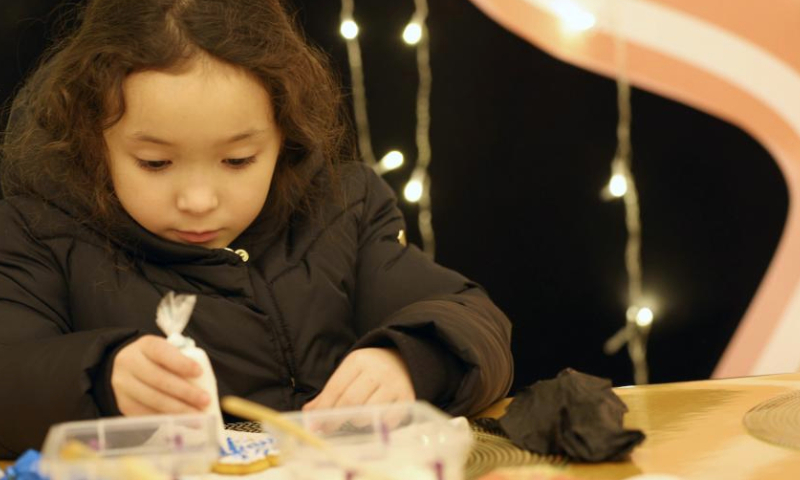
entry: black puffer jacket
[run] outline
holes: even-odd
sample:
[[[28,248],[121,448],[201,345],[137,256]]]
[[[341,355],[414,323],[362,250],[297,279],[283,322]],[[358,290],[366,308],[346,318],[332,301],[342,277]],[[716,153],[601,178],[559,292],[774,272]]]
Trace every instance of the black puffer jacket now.
[[[331,202],[316,219],[297,219],[268,241],[244,234],[230,247],[248,251],[249,261],[230,251],[182,245],[157,238],[131,221],[129,232],[140,243],[136,254],[111,248],[102,236],[76,222],[69,213],[53,205],[19,195],[0,201],[0,457],[11,457],[30,447],[39,447],[49,426],[58,422],[118,414],[109,382],[113,356],[120,348],[142,334],[159,334],[154,319],[157,303],[169,290],[200,296],[186,333],[209,353],[222,395],[235,394],[284,410],[297,409],[318,393],[343,357],[354,348],[369,346],[396,346],[409,366],[418,397],[434,402],[455,414],[473,413],[505,395],[511,384],[510,323],[479,287],[462,276],[436,264],[413,246],[405,247],[396,239],[404,224],[389,186],[365,167],[353,163],[343,169],[342,202]]]

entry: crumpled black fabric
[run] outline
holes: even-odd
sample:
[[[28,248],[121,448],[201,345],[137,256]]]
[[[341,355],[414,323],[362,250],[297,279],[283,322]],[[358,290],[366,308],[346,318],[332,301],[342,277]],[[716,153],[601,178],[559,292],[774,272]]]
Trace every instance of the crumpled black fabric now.
[[[623,416],[629,409],[611,389],[611,382],[607,379],[581,373],[572,369],[565,369],[559,373],[555,379],[538,381],[517,394],[504,416],[499,419],[499,424],[516,446],[538,453],[564,456],[574,461],[589,462],[617,461],[625,459],[633,448],[644,440],[645,436],[640,430],[624,430],[622,423]]]

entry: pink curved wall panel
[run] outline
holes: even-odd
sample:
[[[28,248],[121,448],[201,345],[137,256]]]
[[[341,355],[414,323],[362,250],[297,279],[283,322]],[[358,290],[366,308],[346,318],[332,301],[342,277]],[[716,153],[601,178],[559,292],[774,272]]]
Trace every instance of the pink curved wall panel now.
[[[794,371],[800,369],[800,211],[800,79],[800,0],[771,0],[761,2],[742,0],[471,0],[484,12],[511,31],[564,61],[607,76],[616,76],[618,71],[618,40],[625,42],[625,72],[634,85],[710,113],[744,129],[769,150],[783,172],[789,190],[789,209],[784,231],[766,275],[714,373],[715,378]],[[597,21],[593,27],[581,33],[565,32],[559,13],[565,5],[592,13]]]

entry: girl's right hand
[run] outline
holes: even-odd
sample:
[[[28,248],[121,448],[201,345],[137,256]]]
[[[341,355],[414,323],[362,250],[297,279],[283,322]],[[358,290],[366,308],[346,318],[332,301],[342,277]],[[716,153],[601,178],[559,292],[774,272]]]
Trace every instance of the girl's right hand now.
[[[121,349],[114,359],[111,380],[111,384],[119,410],[126,416],[166,413],[195,413],[201,411],[210,401],[208,394],[198,387],[190,383],[189,379],[200,376],[202,372],[200,365],[180,352],[178,348],[168,343],[165,338],[148,335],[140,338]]]

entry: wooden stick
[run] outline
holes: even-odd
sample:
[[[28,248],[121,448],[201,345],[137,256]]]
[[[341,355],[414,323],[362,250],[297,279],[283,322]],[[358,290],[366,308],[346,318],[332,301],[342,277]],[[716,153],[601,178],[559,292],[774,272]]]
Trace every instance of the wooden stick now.
[[[278,429],[296,437],[309,444],[320,449],[327,450],[331,448],[324,440],[308,431],[296,424],[283,418],[280,413],[270,408],[254,402],[235,396],[227,396],[222,399],[221,408],[231,414],[251,420],[267,422]]]

